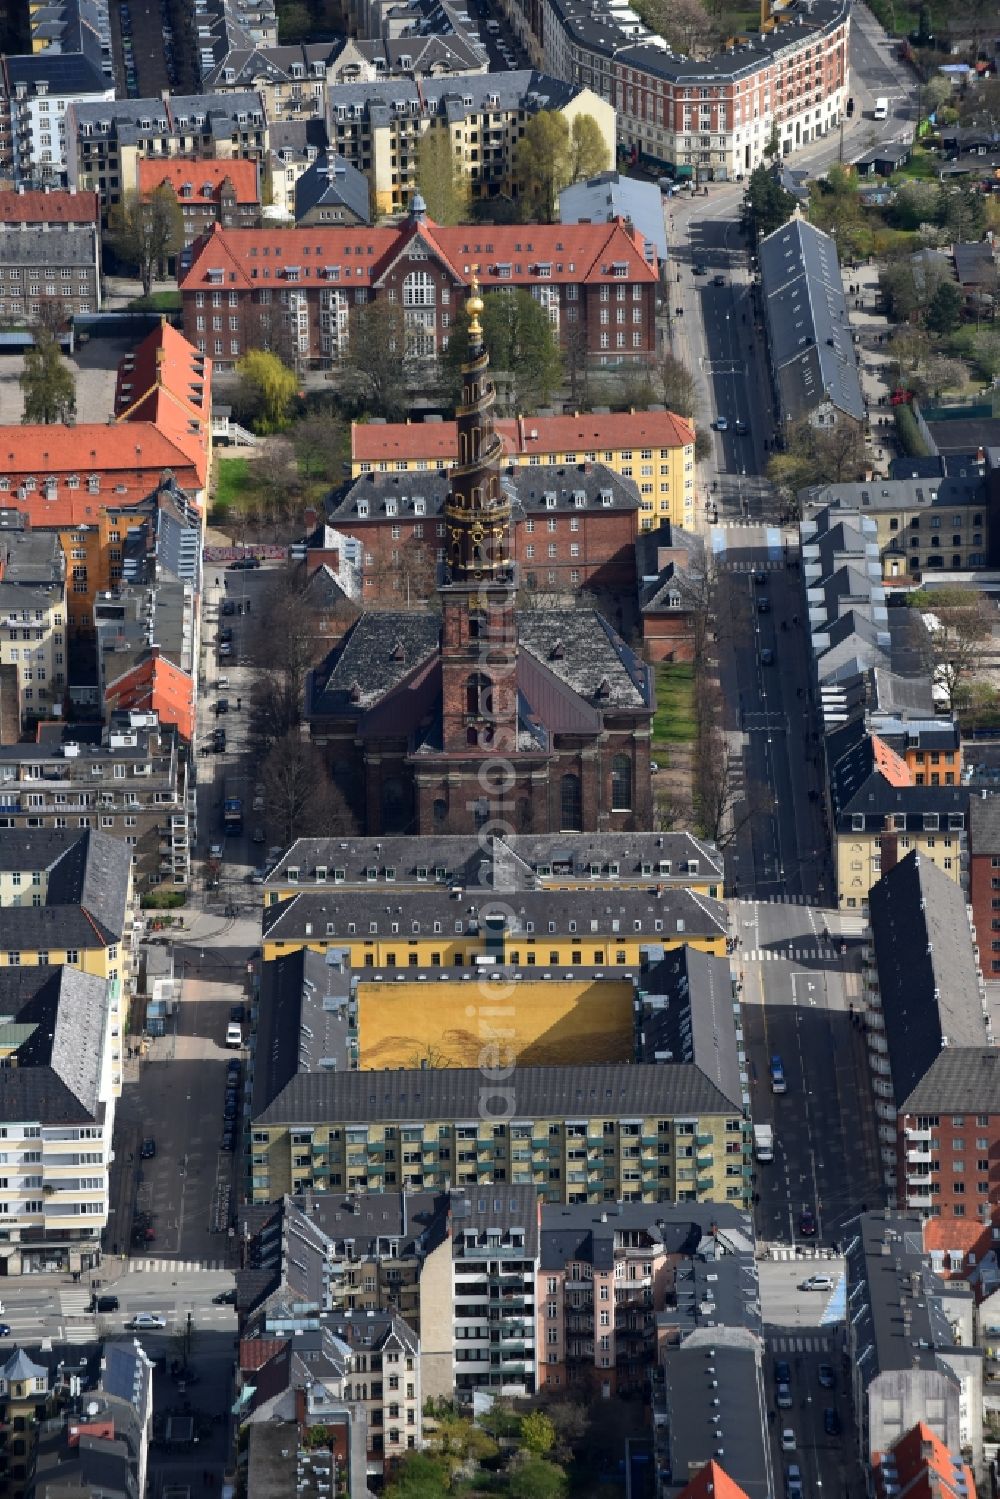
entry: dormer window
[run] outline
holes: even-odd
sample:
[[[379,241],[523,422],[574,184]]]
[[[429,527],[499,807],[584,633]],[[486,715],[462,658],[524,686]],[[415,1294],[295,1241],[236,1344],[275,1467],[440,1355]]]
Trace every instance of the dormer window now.
[[[182,197],[189,198],[193,195],[193,185],[189,182],[185,182],[182,186],[181,193]]]
[[[358,503],[358,514],[359,518],[368,518],[369,514],[369,504],[367,500],[360,500]]]
[[[395,499],[387,499],[385,508],[387,516],[395,516],[397,513],[397,503]]]
[[[426,502],[424,498],[420,497],[415,497],[413,502],[414,506],[414,514],[421,516],[426,515]]]
[[[539,278],[546,279],[551,277],[552,268],[550,263],[538,263],[536,266],[536,274]]]
[[[553,492],[546,492],[544,496],[545,504],[545,508],[548,510],[555,510],[557,505],[557,495]]]
[[[213,185],[209,182],[205,182],[202,187],[201,191],[204,198],[211,198],[213,194]]]

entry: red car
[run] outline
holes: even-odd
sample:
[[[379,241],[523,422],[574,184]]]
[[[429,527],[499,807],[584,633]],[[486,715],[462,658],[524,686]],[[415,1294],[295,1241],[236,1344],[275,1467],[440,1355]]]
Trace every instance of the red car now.
[[[817,1230],[816,1220],[812,1211],[807,1209],[800,1214],[799,1221],[799,1232],[802,1237],[815,1237]]]

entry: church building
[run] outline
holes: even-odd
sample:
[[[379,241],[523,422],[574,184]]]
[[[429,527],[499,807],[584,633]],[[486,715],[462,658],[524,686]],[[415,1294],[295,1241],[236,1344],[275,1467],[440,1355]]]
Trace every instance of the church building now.
[[[502,480],[503,448],[493,422],[494,395],[480,323],[483,305],[475,284],[468,302],[470,349],[457,416],[457,457],[444,510],[447,540],[437,595],[439,609],[424,613],[364,612],[307,682],[305,715],[313,739],[366,834],[426,834],[476,831],[555,832],[648,829],[652,820],[649,748],[654,699],[651,671],[594,609],[517,609],[518,571],[513,559],[510,480]]]

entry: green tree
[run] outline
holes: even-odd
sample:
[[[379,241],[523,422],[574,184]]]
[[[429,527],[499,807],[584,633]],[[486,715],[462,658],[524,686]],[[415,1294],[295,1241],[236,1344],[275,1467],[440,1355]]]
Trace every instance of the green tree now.
[[[344,364],[366,409],[373,414],[393,419],[403,411],[406,397],[406,332],[403,312],[398,304],[380,300],[351,309],[350,336]]]
[[[694,416],[696,404],[696,389],[694,377],[686,365],[671,352],[663,351],[657,362],[655,372],[658,396],[670,410],[681,416],[689,418]]]
[[[524,1461],[513,1465],[509,1471],[506,1490],[511,1499],[565,1499],[568,1489],[566,1474],[560,1467],[539,1457],[533,1456]]]
[[[744,199],[743,214],[744,220],[754,241],[758,242],[790,219],[795,208],[795,197],[784,189],[773,172],[766,166],[760,164],[751,174]]]
[[[154,272],[165,275],[167,258],[181,249],[184,242],[183,214],[174,193],[168,187],[160,187],[147,194],[125,193],[118,204],[112,205],[108,214],[108,239],[119,260],[138,269],[145,297],[151,294]]]
[[[449,1489],[449,1475],[447,1463],[441,1458],[422,1452],[407,1453],[400,1463],[391,1482],[385,1488],[385,1499],[440,1499]]]
[[[927,114],[933,113],[952,97],[953,89],[949,80],[939,74],[929,79],[923,90],[923,99],[924,109]]]
[[[933,293],[927,305],[926,325],[933,333],[946,334],[953,332],[959,324],[963,303],[962,292],[955,282],[942,280]]]
[[[904,230],[916,230],[924,223],[932,223],[936,220],[939,206],[939,192],[935,183],[915,179],[901,184],[895,194],[895,198],[888,211],[888,216],[895,227]]]
[[[597,121],[590,114],[577,114],[573,120],[570,135],[569,150],[570,154],[569,171],[569,180],[573,182],[589,179],[607,170],[611,164],[610,153]]]
[[[570,128],[564,115],[554,111],[540,111],[529,119],[515,153],[514,175],[525,221],[553,222],[559,193],[569,180],[570,166]]]
[[[50,424],[66,422],[76,413],[75,382],[72,371],[62,358],[57,340],[39,328],[34,335],[35,342],[26,352],[19,381],[24,397],[22,422]]]
[[[483,338],[492,368],[511,377],[511,394],[515,406],[522,411],[546,404],[562,378],[562,358],[557,334],[544,308],[529,292],[518,289],[513,291],[491,292],[484,297]],[[458,372],[468,357],[468,326],[463,318],[451,336],[443,363],[453,385],[457,384]]]
[[[520,1431],[520,1442],[523,1449],[538,1456],[544,1456],[552,1450],[556,1441],[556,1429],[551,1419],[543,1411],[531,1411],[522,1419]]]
[[[260,350],[251,350],[239,360],[236,367],[240,382],[239,407],[250,415],[258,431],[265,434],[279,431],[288,424],[298,392],[297,376],[276,354]]]
[[[918,285],[913,266],[906,261],[895,265],[881,267],[879,271],[879,283],[881,295],[889,317],[898,322],[908,322],[915,317],[925,304],[926,282],[926,270]]]
[[[430,218],[443,225],[453,225],[468,222],[470,207],[470,185],[454,149],[448,124],[432,124],[420,136],[417,157],[417,186],[425,201]]]
[[[339,483],[343,475],[343,467],[349,448],[346,430],[333,409],[311,409],[297,422],[289,433],[300,470],[305,478],[321,478],[333,484]]]

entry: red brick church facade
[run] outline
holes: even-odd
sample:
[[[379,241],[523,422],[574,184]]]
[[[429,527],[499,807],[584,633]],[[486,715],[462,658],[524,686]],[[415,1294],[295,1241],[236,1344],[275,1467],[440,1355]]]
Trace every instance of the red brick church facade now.
[[[651,820],[649,737],[654,704],[651,672],[595,610],[517,610],[518,571],[512,555],[511,499],[501,475],[502,446],[493,424],[494,395],[479,324],[482,305],[475,284],[468,302],[471,348],[457,420],[458,453],[444,510],[446,556],[437,593],[441,613],[364,613],[307,683],[306,715],[313,741],[322,747],[331,773],[368,833],[454,834],[501,828],[521,832],[628,830],[648,828]]]

